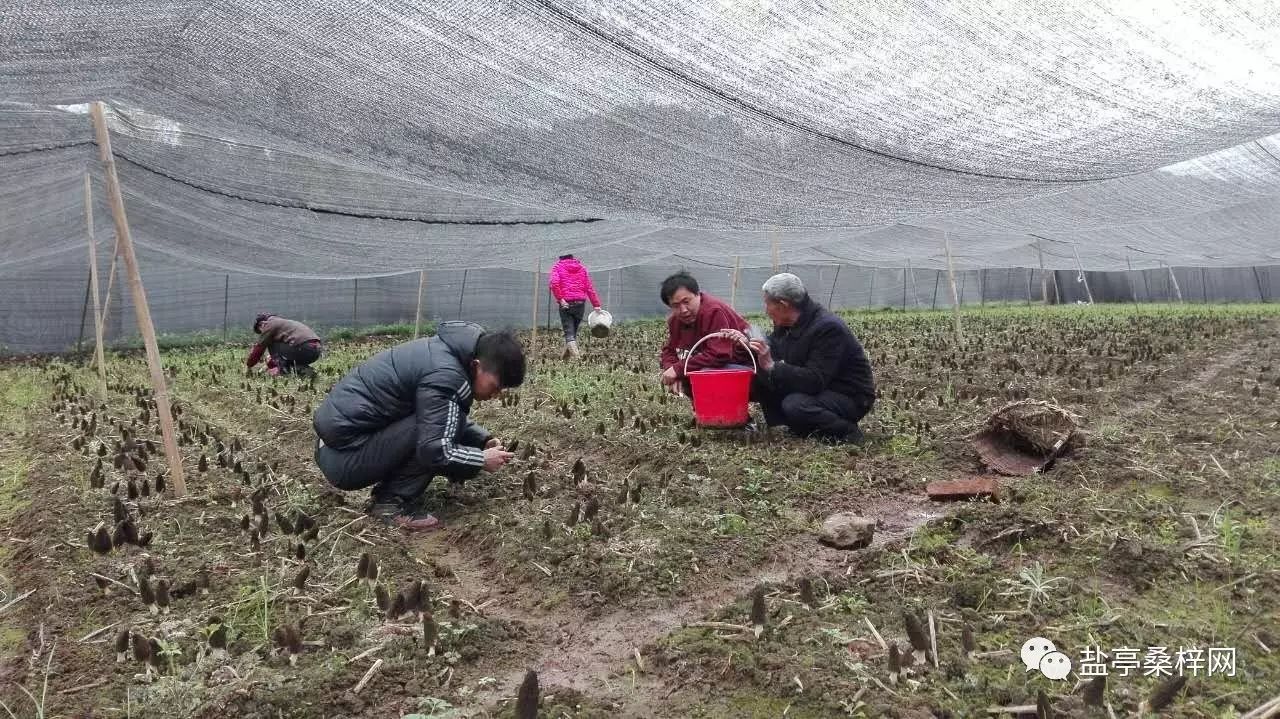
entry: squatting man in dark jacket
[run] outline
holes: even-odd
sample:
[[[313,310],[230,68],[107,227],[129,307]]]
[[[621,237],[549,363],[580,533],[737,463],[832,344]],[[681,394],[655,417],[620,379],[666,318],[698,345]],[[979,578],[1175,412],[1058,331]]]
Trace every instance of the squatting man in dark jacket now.
[[[857,423],[873,406],[875,394],[872,370],[863,348],[844,321],[810,298],[800,279],[792,273],[773,275],[763,286],[765,310],[775,327],[766,340],[752,339],[749,344],[756,356],[761,370],[752,382],[751,399],[761,404],[767,426],[786,425],[796,435],[821,437],[838,441],[861,442],[864,436]],[[734,330],[726,330],[723,334],[736,339],[742,335]]]
[[[510,332],[488,332],[472,322],[444,322],[435,337],[414,340],[383,351],[352,370],[336,384],[314,415],[314,427],[318,436],[315,459],[324,476],[338,489],[354,490],[372,487],[372,515],[410,531],[430,529],[440,524],[435,517],[420,510],[419,501],[434,476],[443,475],[453,484],[476,477],[480,471],[496,472],[512,458],[498,439],[468,418],[473,400],[495,399],[504,389],[521,386],[525,373],[525,355],[517,339]]]

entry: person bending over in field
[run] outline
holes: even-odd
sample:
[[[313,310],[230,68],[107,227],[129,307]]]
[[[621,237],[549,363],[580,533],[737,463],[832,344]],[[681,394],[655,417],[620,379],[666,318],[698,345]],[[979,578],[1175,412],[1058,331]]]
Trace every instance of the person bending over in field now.
[[[287,374],[311,375],[315,372],[310,366],[322,356],[322,344],[320,338],[311,328],[301,322],[268,313],[257,314],[252,330],[261,336],[258,342],[253,346],[247,359],[247,366],[251,368],[258,363],[264,352],[268,353],[267,371],[273,376]]]
[[[441,322],[437,335],[404,343],[377,354],[349,372],[337,383],[316,411],[313,422],[318,437],[315,459],[326,479],[337,488],[349,491],[372,487],[371,515],[410,531],[431,529],[439,524],[438,519],[418,508],[421,498],[434,476],[444,475],[453,485],[475,477],[482,470],[495,473],[513,457],[489,431],[468,419],[473,400],[497,398],[502,390],[522,385],[526,369],[524,350],[511,332],[488,332],[475,323]]]
[[[750,367],[751,360],[744,345],[718,333],[729,329],[746,332],[750,326],[730,305],[705,292],[701,292],[695,278],[685,271],[669,276],[662,284],[660,291],[661,301],[671,309],[667,322],[668,338],[661,351],[660,362],[662,372],[661,381],[670,392],[691,395],[691,386],[685,375],[685,359],[690,371],[731,367]],[[698,346],[693,355],[689,354],[694,345],[709,335],[715,335]]]
[[[548,285],[559,306],[559,314],[564,335],[565,347],[562,359],[575,359],[581,356],[577,341],[577,332],[583,320],[586,304],[589,299],[594,310],[600,311],[602,307],[587,269],[573,254],[561,255],[549,272]]]
[[[875,392],[872,371],[864,350],[845,322],[810,298],[800,279],[793,274],[783,273],[772,276],[763,286],[765,310],[775,327],[765,340],[753,339],[749,341],[761,369],[753,381],[750,398],[760,403],[768,426],[787,425],[793,433],[803,436],[816,436],[838,441],[861,442],[864,436],[857,423],[874,406]],[[735,338],[742,336],[735,329],[724,333]]]

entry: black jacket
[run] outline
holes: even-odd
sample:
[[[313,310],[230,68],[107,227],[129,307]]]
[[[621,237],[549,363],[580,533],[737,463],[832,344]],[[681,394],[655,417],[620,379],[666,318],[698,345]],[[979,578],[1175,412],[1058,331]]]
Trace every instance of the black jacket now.
[[[845,322],[810,298],[800,309],[801,313],[795,325],[787,328],[776,328],[768,337],[771,355],[775,362],[773,370],[764,374],[769,387],[780,396],[795,393],[815,395],[826,389],[870,405],[874,402],[875,391],[872,371],[864,350]]]
[[[468,419],[472,401],[470,366],[483,328],[470,322],[445,322],[440,324],[437,336],[404,343],[379,353],[355,368],[337,383],[315,413],[313,422],[316,433],[326,445],[340,451],[360,446],[369,435],[411,415],[417,418],[417,459],[432,467],[449,467],[464,477],[477,475],[484,462],[481,446],[491,437],[488,431]]]

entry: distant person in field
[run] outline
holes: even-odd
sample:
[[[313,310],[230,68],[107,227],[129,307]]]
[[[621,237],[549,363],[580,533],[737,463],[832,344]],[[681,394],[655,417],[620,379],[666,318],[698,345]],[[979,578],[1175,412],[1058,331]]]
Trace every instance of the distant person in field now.
[[[268,313],[259,313],[254,320],[253,331],[261,337],[251,350],[246,365],[251,368],[259,362],[265,351],[268,355],[267,370],[273,376],[288,374],[310,375],[315,373],[310,365],[319,360],[322,353],[322,342],[318,335],[309,327],[301,322]]]
[[[768,426],[785,425],[799,436],[815,436],[838,441],[859,442],[864,438],[858,422],[874,406],[875,392],[872,370],[864,350],[845,322],[812,299],[799,278],[793,274],[783,273],[772,276],[763,286],[765,309],[775,327],[765,340],[752,339],[749,343],[756,355],[761,371],[752,382],[752,399],[760,403]],[[730,330],[727,335],[740,338],[740,333]]]
[[[475,323],[441,322],[436,336],[399,344],[372,357],[340,379],[316,411],[313,422],[318,437],[315,458],[322,473],[336,488],[349,491],[372,487],[371,513],[385,522],[412,531],[427,530],[439,525],[437,518],[420,510],[420,499],[435,476],[445,475],[452,487],[478,475],[480,471],[497,472],[513,457],[491,433],[468,418],[473,401],[497,398],[502,390],[523,384],[526,366],[523,348],[511,332],[488,332]]]
[[[679,272],[665,279],[660,288],[661,301],[671,309],[667,322],[668,338],[661,351],[660,362],[662,371],[661,382],[670,392],[691,395],[691,387],[685,375],[685,359],[690,371],[731,367],[750,367],[751,359],[744,345],[718,333],[727,330],[747,331],[749,326],[745,319],[726,303],[708,293],[700,291],[697,280],[686,272]],[[688,354],[698,342],[709,335],[716,335],[698,345],[693,355]]]
[[[601,310],[602,307],[592,282],[589,272],[583,264],[571,254],[561,255],[550,271],[548,285],[559,307],[559,315],[564,335],[565,343],[563,358],[567,359],[580,357],[580,351],[577,344],[577,332],[584,318],[586,304],[589,299],[594,310]]]

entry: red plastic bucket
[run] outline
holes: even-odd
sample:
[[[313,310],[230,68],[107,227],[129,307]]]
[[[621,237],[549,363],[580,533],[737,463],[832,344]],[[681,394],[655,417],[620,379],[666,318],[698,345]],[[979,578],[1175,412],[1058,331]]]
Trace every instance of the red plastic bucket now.
[[[746,369],[711,369],[691,372],[687,376],[691,384],[694,413],[699,426],[717,428],[731,428],[744,426],[749,420],[749,390],[754,371]]]
[[[702,342],[717,335],[712,334],[700,339],[690,350],[685,362],[686,374],[691,386],[694,414],[699,426],[710,428],[733,428],[745,426],[749,420],[749,398],[751,381],[755,373],[755,358],[748,345],[744,342],[752,361],[753,369],[712,369],[687,372],[688,359]]]

